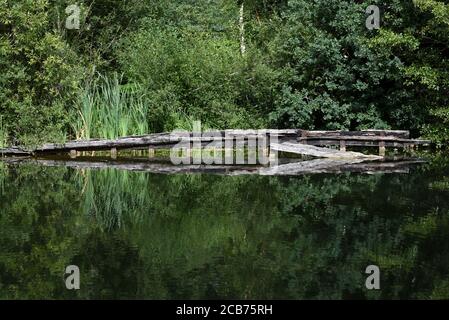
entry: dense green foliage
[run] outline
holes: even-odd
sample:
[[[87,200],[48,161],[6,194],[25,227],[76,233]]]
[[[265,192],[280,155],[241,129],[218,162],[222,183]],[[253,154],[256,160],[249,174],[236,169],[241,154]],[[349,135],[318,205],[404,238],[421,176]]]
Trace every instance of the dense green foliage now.
[[[359,1],[327,0],[164,0],[160,1],[146,0],[79,0],[78,4],[81,10],[79,31],[65,29],[66,7],[74,3],[68,0],[0,0],[0,114],[2,118],[0,129],[0,144],[7,138],[9,143],[36,143],[43,140],[61,140],[69,138],[106,137],[145,131],[154,132],[189,126],[192,120],[201,120],[206,127],[223,128],[293,127],[323,129],[391,128],[412,130],[415,136],[425,135],[440,143],[449,141],[449,74],[448,70],[449,36],[449,5],[447,0],[381,0]],[[374,4],[381,7],[381,30],[368,30],[365,25],[367,6]],[[105,96],[104,85],[115,82],[115,101]],[[244,42],[241,38],[239,16],[243,4]],[[117,117],[121,112],[128,114],[122,122]],[[247,50],[240,51],[242,42]]]

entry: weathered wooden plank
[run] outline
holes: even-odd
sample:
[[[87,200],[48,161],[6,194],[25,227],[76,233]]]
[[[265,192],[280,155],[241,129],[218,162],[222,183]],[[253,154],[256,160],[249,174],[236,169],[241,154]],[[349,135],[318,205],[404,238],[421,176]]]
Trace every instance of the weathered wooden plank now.
[[[388,140],[384,142],[386,147],[405,148],[411,145],[418,145],[427,146],[431,144],[431,141],[425,140],[407,140],[403,141],[393,140]],[[318,138],[316,139],[312,139],[302,140],[301,138],[300,142],[306,144],[316,146],[339,146],[341,140],[330,140],[322,138]],[[347,146],[364,147],[378,147],[380,141],[374,140],[354,140],[348,139],[350,140],[343,140]]]
[[[98,139],[71,141],[61,144],[45,144],[34,151],[37,153],[66,152],[72,150],[109,150],[114,148],[119,149],[144,148],[161,146],[166,145],[172,145],[186,138],[184,135],[165,132],[167,133],[159,133],[142,136],[133,136],[110,140]],[[238,137],[249,139],[254,139],[263,135],[273,135],[279,138],[286,137],[295,137],[299,134],[299,130],[295,129],[280,130],[274,129],[262,130],[232,130],[212,131],[224,138],[231,139]],[[193,142],[199,141],[205,143],[214,141],[214,136],[206,136],[212,132],[205,131],[201,137],[192,137],[193,133],[187,133],[191,136],[190,140]]]
[[[338,159],[371,159],[375,160],[377,159],[381,159],[384,157],[372,155],[366,155],[362,153],[354,152],[348,152],[326,148],[322,148],[314,146],[297,143],[292,143],[286,142],[284,143],[275,143],[270,145],[271,149],[279,151],[311,156],[316,157]]]
[[[112,140],[93,139],[89,140],[71,141],[61,144],[45,144],[41,147],[38,147],[35,151],[36,153],[55,152],[60,152],[74,150],[82,151],[83,150],[108,150],[115,148],[119,149],[124,148],[130,148],[142,146],[149,146],[153,144],[157,145],[171,142],[170,135],[169,133],[159,133],[143,136],[126,137]]]
[[[10,147],[12,148],[8,148],[0,149],[0,156],[31,156],[31,152],[27,151],[17,147]]]
[[[325,135],[314,137],[299,137],[298,139],[299,141],[303,140],[307,140],[311,141],[316,140],[324,140],[347,141],[351,141],[349,140],[356,141],[390,141],[402,143],[410,143],[414,142],[416,144],[429,144],[432,142],[428,140],[412,139],[407,139],[399,138],[392,136],[345,136]]]
[[[258,130],[250,129],[230,129],[226,130],[219,131],[224,137],[224,135],[233,136],[238,136],[257,135],[263,133],[270,135],[285,136],[296,136],[300,135],[302,130],[300,129],[256,129]]]
[[[350,131],[344,131],[337,130],[333,131],[311,130],[303,130],[302,136],[314,137],[335,136],[343,137],[346,136],[367,136],[365,137],[374,136],[382,136],[380,135],[388,136],[392,136],[398,138],[408,139],[410,136],[410,132],[406,130],[380,130],[370,129],[372,130]]]

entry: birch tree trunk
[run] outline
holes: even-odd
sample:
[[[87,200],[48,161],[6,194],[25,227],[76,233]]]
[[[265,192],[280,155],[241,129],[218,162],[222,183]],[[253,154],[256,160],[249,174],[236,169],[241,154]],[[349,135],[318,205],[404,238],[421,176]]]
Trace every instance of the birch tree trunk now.
[[[244,22],[244,2],[242,1],[240,8],[239,22],[240,34],[240,49],[241,55],[244,55],[246,51],[245,37]]]

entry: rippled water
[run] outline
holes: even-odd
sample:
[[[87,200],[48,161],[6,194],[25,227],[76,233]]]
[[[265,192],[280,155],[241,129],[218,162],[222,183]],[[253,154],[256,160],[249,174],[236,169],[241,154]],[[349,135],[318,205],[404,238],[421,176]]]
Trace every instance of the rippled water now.
[[[377,174],[373,175],[352,173],[303,175],[294,177],[228,176],[205,174],[182,174],[170,175],[131,172],[114,169],[98,170],[78,170],[62,167],[53,168],[34,165],[7,165],[0,162],[0,298],[117,298],[190,299],[235,298],[239,299],[386,298],[449,298],[449,160],[444,155],[431,158],[429,163],[412,168],[410,173]],[[81,289],[76,291],[66,290],[63,271],[67,265],[78,265],[81,273]],[[378,265],[381,271],[380,290],[367,290],[365,268],[370,264]]]

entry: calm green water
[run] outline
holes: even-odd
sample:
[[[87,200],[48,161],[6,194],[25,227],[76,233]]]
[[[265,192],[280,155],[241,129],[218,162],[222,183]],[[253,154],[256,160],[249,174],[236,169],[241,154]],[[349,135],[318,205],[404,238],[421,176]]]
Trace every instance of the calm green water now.
[[[334,299],[367,298],[449,298],[449,160],[440,156],[406,174],[322,174],[293,177],[227,176],[201,174],[187,175],[162,175],[112,170],[76,170],[63,167],[53,168],[28,165],[6,165],[0,162],[0,298],[119,298],[188,299],[192,298],[293,299],[330,298]],[[372,263],[381,268],[381,290],[371,292],[365,288],[365,268]],[[77,291],[66,290],[64,279],[65,267],[72,264],[79,266],[81,274],[81,289]]]

